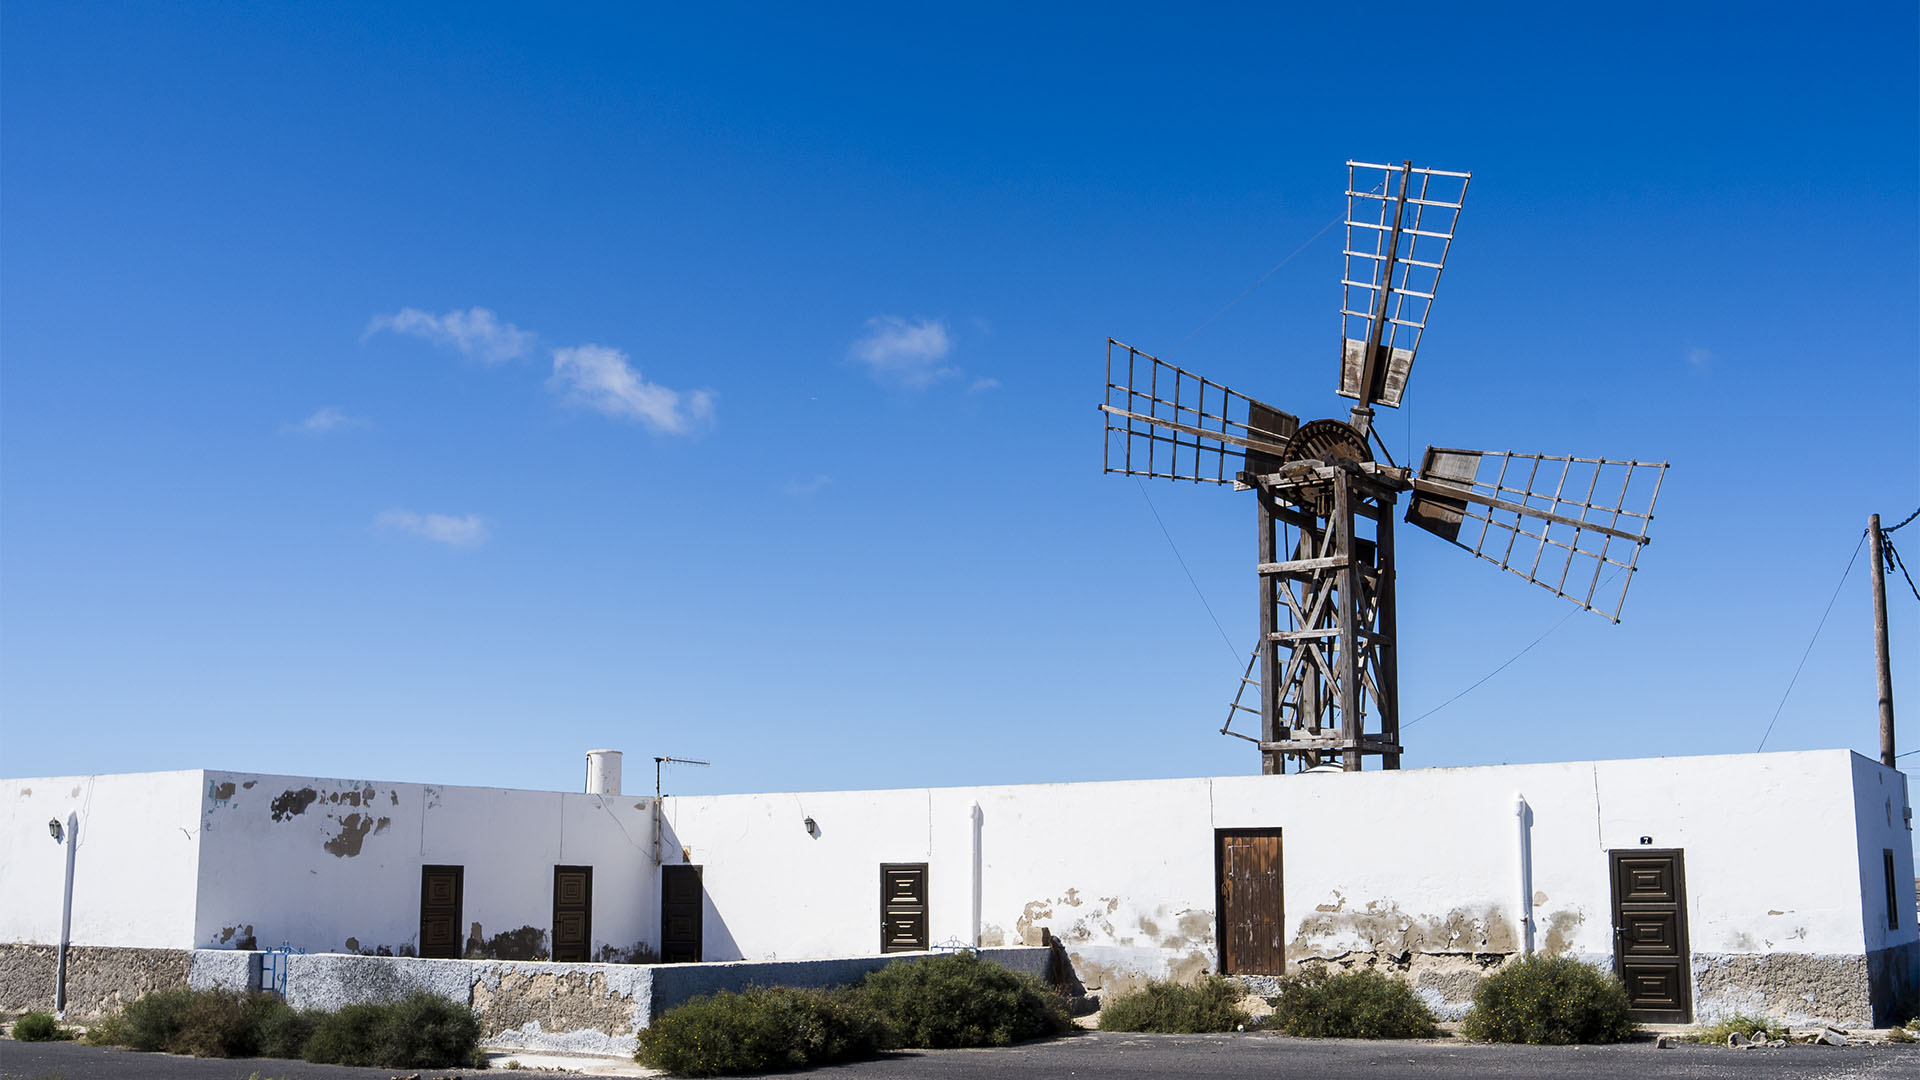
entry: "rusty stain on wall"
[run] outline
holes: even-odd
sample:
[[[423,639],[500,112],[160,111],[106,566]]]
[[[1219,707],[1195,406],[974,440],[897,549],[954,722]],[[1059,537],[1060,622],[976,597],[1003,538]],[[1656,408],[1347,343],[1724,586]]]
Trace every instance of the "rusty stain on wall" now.
[[[319,797],[312,787],[297,789],[289,789],[273,800],[269,807],[273,821],[285,821],[303,813]]]

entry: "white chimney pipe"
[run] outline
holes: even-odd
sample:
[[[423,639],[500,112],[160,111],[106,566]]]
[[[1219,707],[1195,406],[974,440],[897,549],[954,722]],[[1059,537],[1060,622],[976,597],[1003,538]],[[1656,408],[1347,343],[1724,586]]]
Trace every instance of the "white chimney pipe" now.
[[[585,788],[586,793],[611,796],[621,795],[622,752],[614,749],[595,749],[586,752],[587,770]]]

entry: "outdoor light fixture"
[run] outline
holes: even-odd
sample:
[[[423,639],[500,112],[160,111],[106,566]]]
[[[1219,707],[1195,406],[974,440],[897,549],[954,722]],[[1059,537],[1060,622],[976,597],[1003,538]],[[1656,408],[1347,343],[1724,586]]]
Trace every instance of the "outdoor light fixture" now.
[[[63,829],[61,824],[57,818],[49,820],[48,825],[50,835],[55,842],[60,842],[63,837]]]
[[[814,834],[817,830],[817,825],[815,820],[809,816],[804,818],[804,827],[808,834]]]

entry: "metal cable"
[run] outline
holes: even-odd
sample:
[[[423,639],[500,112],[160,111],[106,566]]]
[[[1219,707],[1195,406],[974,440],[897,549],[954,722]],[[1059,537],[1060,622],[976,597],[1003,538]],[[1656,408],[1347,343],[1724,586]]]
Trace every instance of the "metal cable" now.
[[[1144,484],[1135,476],[1136,485],[1140,490],[1153,516],[1160,528],[1182,569],[1220,635],[1234,661],[1238,663],[1238,653],[1197,583],[1152,501]]]
[[[1868,536],[1864,529],[1860,540],[1857,544],[1844,572],[1831,597],[1788,684],[1755,752],[1759,752],[1764,746],[1810,653],[1827,618]]]
[[[1340,215],[1335,217],[1313,235],[1234,298],[1215,312],[1173,346],[1175,351],[1234,306],[1295,258],[1334,226],[1345,221],[1345,211]],[[1171,349],[1162,355],[1172,355]]]
[[[1889,564],[1899,569],[1915,596],[1916,600],[1920,600],[1920,588],[1916,586],[1905,565],[1891,541],[1884,534],[1891,530],[1883,530],[1882,542],[1886,559]]]
[[[1920,517],[1920,508],[1918,508],[1901,522],[1891,527],[1883,528],[1882,533],[1890,533],[1897,530],[1914,521],[1916,517]]]

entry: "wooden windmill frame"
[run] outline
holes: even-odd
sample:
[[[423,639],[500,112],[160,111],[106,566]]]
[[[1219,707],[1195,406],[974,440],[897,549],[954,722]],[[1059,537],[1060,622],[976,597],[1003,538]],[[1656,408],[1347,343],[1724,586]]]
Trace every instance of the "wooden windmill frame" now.
[[[1257,743],[1265,773],[1330,768],[1358,772],[1369,755],[1391,770],[1401,763],[1394,519],[1401,494],[1411,494],[1406,520],[1616,623],[1647,532],[1666,462],[1428,448],[1418,471],[1394,463],[1373,429],[1374,405],[1401,405],[1472,174],[1349,161],[1339,394],[1355,399],[1348,419],[1307,421],[1108,338],[1104,469],[1114,473],[1226,485],[1255,492],[1258,544],[1259,638],[1221,732]],[[1258,737],[1231,730],[1243,712],[1258,716]]]

